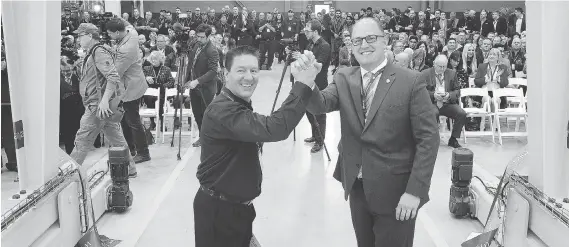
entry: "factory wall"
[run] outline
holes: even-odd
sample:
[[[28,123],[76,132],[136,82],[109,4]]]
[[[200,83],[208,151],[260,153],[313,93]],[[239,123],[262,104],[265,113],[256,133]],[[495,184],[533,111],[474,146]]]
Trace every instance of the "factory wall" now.
[[[342,0],[338,1],[331,1],[335,7],[343,11],[354,12],[358,12],[362,8],[372,7],[373,9],[379,8],[388,10],[394,8],[405,9],[410,6],[417,10],[423,9],[429,4],[433,10],[439,8],[447,12],[456,11],[461,12],[467,9],[473,9],[477,11],[482,9],[491,10],[495,10],[501,7],[511,7],[509,8],[521,7],[525,9],[525,1],[419,1],[357,1]],[[144,1],[144,7],[145,11],[159,12],[161,9],[174,11],[176,7],[180,7],[184,13],[188,9],[194,10],[196,7],[200,7],[202,11],[206,10],[208,6],[214,9],[218,12],[226,5],[232,7],[237,5],[237,1]],[[258,12],[272,12],[273,8],[278,8],[280,12],[286,12],[289,8],[297,12],[304,11],[308,2],[313,5],[322,4],[328,1],[308,1],[304,0],[298,1],[286,1],[273,0],[269,1],[239,1],[250,10],[255,10]]]

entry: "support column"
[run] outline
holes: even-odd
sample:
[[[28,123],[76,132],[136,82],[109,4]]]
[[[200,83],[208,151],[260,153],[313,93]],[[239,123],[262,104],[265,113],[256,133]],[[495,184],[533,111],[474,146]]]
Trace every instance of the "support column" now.
[[[562,29],[569,21],[569,17],[564,10],[569,9],[569,2],[559,1],[552,2],[546,1],[526,1],[528,40],[527,38],[528,68],[528,108],[529,116],[528,131],[529,161],[530,171],[529,178],[531,183],[545,192],[549,196],[560,198],[569,197],[569,149],[567,149],[567,126],[569,119],[569,59],[565,56],[560,55],[558,47],[563,47],[569,38],[569,34],[565,32],[560,33],[561,37],[554,39],[548,38],[550,34]]]
[[[121,9],[121,4],[120,0],[105,0],[105,11],[108,12],[112,12],[114,16],[115,15],[116,15],[120,17],[122,16]]]
[[[18,135],[23,138],[23,146],[17,149],[18,171],[20,189],[25,189],[29,192],[38,188],[58,173],[59,149],[59,112],[60,78],[59,73],[60,43],[61,1],[3,1],[2,14],[8,72],[11,92],[12,113],[14,122],[21,121],[23,129]]]

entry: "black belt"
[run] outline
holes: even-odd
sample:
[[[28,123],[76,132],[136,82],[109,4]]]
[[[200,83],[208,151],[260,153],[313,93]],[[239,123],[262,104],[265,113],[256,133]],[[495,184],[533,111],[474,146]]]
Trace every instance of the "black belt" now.
[[[201,190],[212,197],[225,201],[234,203],[246,205],[250,205],[252,204],[252,200],[246,201],[241,201],[233,199],[227,198],[229,197],[221,193],[204,187],[205,186],[200,186],[200,190]]]

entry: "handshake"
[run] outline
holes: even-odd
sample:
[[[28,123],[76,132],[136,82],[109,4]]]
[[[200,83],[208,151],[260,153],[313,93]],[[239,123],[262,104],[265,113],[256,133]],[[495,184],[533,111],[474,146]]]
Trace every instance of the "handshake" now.
[[[306,51],[305,49],[304,53],[296,52],[293,53],[294,62],[291,63],[291,72],[295,79],[295,80],[300,82],[306,85],[311,88],[313,88],[315,84],[315,79],[317,75],[320,71],[322,67],[322,64],[317,62],[314,55],[311,51]]]

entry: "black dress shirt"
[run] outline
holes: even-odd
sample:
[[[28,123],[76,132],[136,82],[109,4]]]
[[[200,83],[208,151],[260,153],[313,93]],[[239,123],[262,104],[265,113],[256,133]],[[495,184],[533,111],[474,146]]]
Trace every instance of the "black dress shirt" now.
[[[309,46],[308,44],[307,50],[311,50],[315,57],[317,62],[322,64],[322,67],[315,79],[316,84],[321,91],[328,86],[328,68],[330,64],[331,47],[328,42],[326,42],[322,36],[316,42],[310,41]]]
[[[223,88],[221,94],[216,97],[205,110],[200,137],[202,143],[201,152],[201,163],[197,169],[197,176],[201,186],[215,191],[222,194],[231,200],[242,201],[249,201],[259,196],[261,192],[262,172],[259,158],[260,142],[274,142],[283,140],[287,138],[304,115],[312,90],[304,84],[297,82],[292,88],[289,95],[279,109],[269,116],[265,116],[255,113],[250,102],[246,102],[233,94],[227,88]]]

